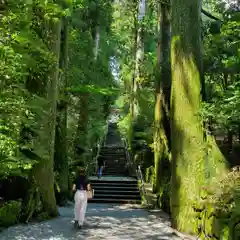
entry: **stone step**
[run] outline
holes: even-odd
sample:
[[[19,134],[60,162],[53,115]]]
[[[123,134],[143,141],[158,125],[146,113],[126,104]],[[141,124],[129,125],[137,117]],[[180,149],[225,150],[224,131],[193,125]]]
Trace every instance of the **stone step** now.
[[[106,162],[111,162],[109,163],[114,162],[122,163],[127,161],[127,159],[126,158],[122,158],[108,157],[103,157],[102,159]]]
[[[108,169],[106,169],[103,171],[103,175],[104,174],[108,173],[106,174],[111,175],[112,174],[114,176],[116,172],[119,176],[120,173],[126,173],[127,171],[127,169],[121,169],[123,170],[119,169],[110,169],[112,170]]]
[[[113,176],[113,179],[109,180],[103,180],[105,179],[98,180],[100,179],[92,179],[89,181],[93,184],[102,184],[117,185],[115,186],[121,185],[119,186],[124,185],[130,186],[133,185],[138,185],[138,181],[134,179],[128,180],[115,180]]]
[[[130,199],[137,200],[141,200],[141,198],[140,194],[134,194],[136,195],[132,194],[131,195],[117,194],[101,194],[99,193],[95,194],[94,192],[94,199],[100,199],[98,198],[102,199],[105,198],[112,199],[110,198],[115,199],[121,199],[132,200]]]
[[[106,151],[110,151],[114,152],[125,151],[125,148],[123,147],[107,146],[103,146],[102,148],[101,146],[101,150]]]
[[[100,151],[99,154],[99,155],[104,156],[122,156],[122,157],[127,155],[123,152],[115,153],[117,152],[104,152]]]
[[[117,162],[122,163],[120,162],[125,162],[128,160],[126,158],[122,158],[108,157],[103,157],[102,159],[107,162]]]
[[[114,153],[104,153],[100,152],[99,155],[99,156],[106,157],[113,157],[111,156],[123,158],[127,156],[125,154],[121,154],[117,153],[118,154]]]
[[[107,153],[116,154],[125,154],[125,149],[121,150],[109,149],[100,149],[100,153],[104,153],[109,154]]]
[[[108,154],[110,155],[106,154],[102,154],[104,155],[99,155],[98,158],[101,159],[99,158],[108,159],[122,159],[120,160],[126,159],[126,156],[124,155],[120,155]]]
[[[119,166],[127,163],[128,162],[124,159],[125,160],[110,159],[112,160],[108,159],[103,159],[105,163],[106,167],[109,163],[109,165],[115,165]]]
[[[105,169],[121,169],[125,168],[127,164],[125,162],[124,164],[110,163],[106,164],[108,163],[105,163]]]
[[[105,182],[101,183],[92,182],[91,180],[91,186],[94,188],[96,188],[100,186],[102,187],[103,186],[116,187],[120,186],[125,188],[130,187],[134,188],[139,186],[137,185],[139,184],[134,183],[130,184],[129,182],[129,184],[117,183],[107,182],[109,183]],[[103,180],[101,179],[100,179],[99,182]],[[111,176],[110,174],[109,176]]]
[[[100,147],[102,148],[100,150],[104,151],[119,152],[125,152],[126,151],[124,147],[120,147],[110,146],[108,147],[104,146],[106,147]]]
[[[113,172],[114,174],[114,172],[118,173],[123,172],[123,173],[127,171],[127,169],[123,167],[124,168],[119,169],[115,168],[105,168],[103,171],[104,173],[109,172]]]
[[[124,191],[137,191],[139,190],[137,185],[133,186],[109,186],[99,185],[96,187],[95,185],[95,189],[92,185],[92,187],[94,190],[105,191],[107,190],[112,191],[116,190],[117,191],[121,191],[119,192]]]
[[[122,164],[121,163],[120,168],[118,164],[112,164],[110,165],[105,165],[105,168],[103,169],[122,169],[126,167],[126,164]]]
[[[104,158],[102,159],[106,162],[104,163],[118,163],[116,164],[126,163],[127,161],[124,157],[124,159],[110,158]]]
[[[120,163],[116,162],[112,161],[113,162],[107,161],[109,162],[105,162],[105,167],[111,167],[121,169],[122,167],[126,167],[124,166],[128,163],[126,162],[118,162]]]
[[[112,203],[127,204],[141,204],[141,200],[131,199],[113,199],[109,198],[111,199],[107,198],[92,198],[94,199],[89,199],[88,202],[91,203]]]
[[[104,171],[125,171],[126,169],[126,165],[124,165],[120,167],[119,168],[114,166],[106,167],[105,166]]]
[[[119,187],[128,188],[138,188],[138,186],[139,184],[134,182],[130,183],[120,182],[121,183],[107,181],[105,182],[104,183],[104,178],[111,178],[113,175],[107,175],[103,174],[103,177],[100,179],[97,178],[99,182],[92,182],[91,180],[91,184],[92,186],[101,187],[110,187],[115,188]],[[128,176],[120,175],[114,175],[116,177],[126,177]]]
[[[125,162],[127,160],[124,156],[124,158],[115,157],[111,156],[112,157],[102,157],[103,160],[113,162],[111,161]]]
[[[113,173],[117,173],[119,176],[119,173],[125,173],[128,171],[125,169],[121,170],[117,169],[119,170],[114,169],[116,170],[107,170],[103,171],[103,175],[104,174],[108,173],[108,175],[112,174],[112,176],[116,175]]]
[[[129,189],[125,190],[113,189],[100,189],[96,188],[98,189],[94,189],[94,194],[97,195],[101,194],[108,195],[133,195],[140,196],[139,190],[137,189]]]
[[[116,172],[106,172],[102,174],[105,176],[114,176],[112,175],[117,176],[128,176],[127,170],[126,172],[118,172],[120,173]]]
[[[126,158],[122,158],[108,157],[103,157],[102,159],[106,162],[120,162],[118,163],[126,162]]]
[[[125,169],[127,164],[126,163],[122,164],[110,163],[105,163],[105,169]]]

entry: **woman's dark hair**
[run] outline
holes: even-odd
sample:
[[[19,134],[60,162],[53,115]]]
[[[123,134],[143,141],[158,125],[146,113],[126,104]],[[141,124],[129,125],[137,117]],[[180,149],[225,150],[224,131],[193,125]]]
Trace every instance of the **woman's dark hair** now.
[[[79,176],[84,176],[85,175],[85,171],[84,167],[78,167],[76,173],[76,177]]]
[[[84,167],[79,167],[78,171],[79,175],[82,175],[80,176],[85,175],[85,171]]]

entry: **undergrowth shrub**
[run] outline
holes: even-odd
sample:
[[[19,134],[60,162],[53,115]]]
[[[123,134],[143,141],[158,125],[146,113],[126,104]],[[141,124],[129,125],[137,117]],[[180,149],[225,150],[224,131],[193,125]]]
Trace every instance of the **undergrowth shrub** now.
[[[10,202],[6,202],[0,205],[0,227],[8,227],[12,225],[17,223],[19,219],[21,211],[21,201],[8,201]]]
[[[201,239],[211,239],[232,240],[236,240],[240,239],[240,167],[235,167],[220,181],[212,188],[207,187],[207,195],[202,198],[202,202],[198,208],[195,207],[195,211],[197,212],[197,217],[199,220],[199,224],[198,228]]]

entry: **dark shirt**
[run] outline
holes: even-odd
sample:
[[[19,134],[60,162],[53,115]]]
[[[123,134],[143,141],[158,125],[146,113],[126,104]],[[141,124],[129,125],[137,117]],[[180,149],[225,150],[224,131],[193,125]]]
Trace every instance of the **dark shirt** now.
[[[90,183],[87,177],[85,176],[81,176],[81,175],[79,176],[75,179],[74,184],[76,184],[76,189],[79,190],[87,190],[87,185]]]
[[[104,161],[103,158],[99,158],[98,161],[98,166],[100,167],[104,165]]]

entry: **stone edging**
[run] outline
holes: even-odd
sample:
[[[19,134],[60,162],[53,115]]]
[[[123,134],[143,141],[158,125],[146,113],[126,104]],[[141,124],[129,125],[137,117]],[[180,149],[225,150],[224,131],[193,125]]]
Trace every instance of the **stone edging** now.
[[[170,220],[168,219],[170,219],[168,215],[169,214],[163,213],[165,212],[157,213],[155,211],[155,214],[152,210],[154,209],[147,209],[148,212],[154,215],[159,218],[161,218],[168,222],[169,224],[165,224],[169,227],[170,230],[171,228],[172,233],[177,236],[184,240],[197,240],[197,237],[194,237],[190,235],[183,233],[180,232],[170,226]],[[159,209],[158,209],[158,210],[162,211]]]
[[[181,233],[174,229],[170,227],[172,229],[173,233],[179,237],[184,240],[197,240],[197,238],[186,234]]]

